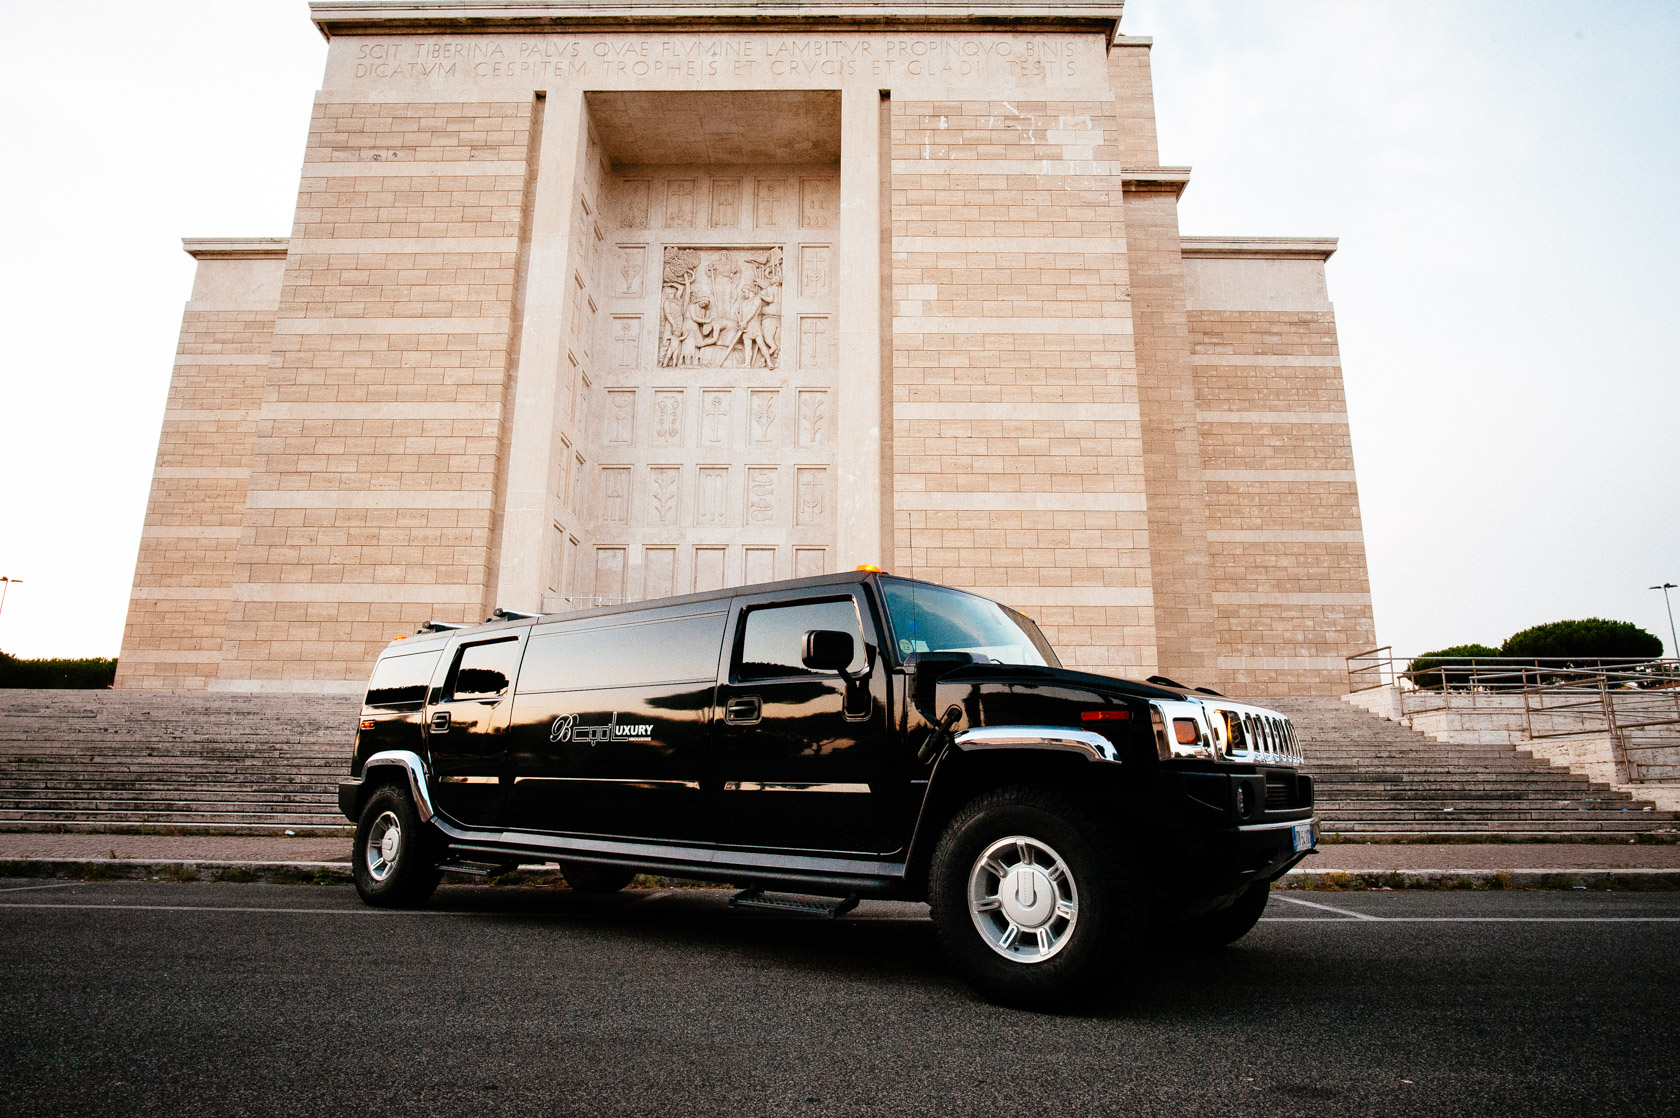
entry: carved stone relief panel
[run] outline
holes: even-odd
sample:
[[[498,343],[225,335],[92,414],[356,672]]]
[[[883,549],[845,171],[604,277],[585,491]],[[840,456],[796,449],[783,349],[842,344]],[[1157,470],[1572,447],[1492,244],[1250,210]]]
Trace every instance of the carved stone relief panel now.
[[[798,445],[803,446],[817,446],[829,442],[830,411],[828,390],[799,390],[798,395]]]
[[[668,447],[678,445],[682,440],[683,403],[684,393],[680,390],[660,390],[653,394],[653,441],[655,445]]]
[[[613,604],[623,601],[625,596],[625,548],[602,547],[596,549],[596,565],[593,594],[604,604]]]
[[[801,249],[800,293],[803,297],[815,299],[829,296],[832,286],[832,247],[827,245],[803,245]]]
[[[800,194],[800,227],[810,229],[827,229],[833,220],[834,206],[829,179],[801,179],[799,184]]]
[[[800,316],[799,361],[800,369],[827,369],[833,366],[833,345],[831,321],[827,316]]]
[[[823,468],[798,468],[796,472],[796,490],[795,525],[802,527],[821,525],[826,521],[828,514],[828,493],[827,470]]]
[[[605,524],[620,526],[628,523],[630,498],[631,470],[627,467],[602,467],[601,472],[601,521]]]
[[[680,467],[654,467],[649,470],[650,481],[649,492],[649,522],[656,525],[675,528],[680,523],[679,514]]]
[[[644,245],[617,245],[615,266],[609,278],[612,292],[616,297],[637,298],[643,296],[646,265],[646,249]]]
[[[571,481],[573,457],[569,444],[562,439],[562,447],[557,457],[555,493],[557,498],[563,506],[569,506],[571,493]]]
[[[695,183],[692,179],[674,179],[667,182],[664,224],[666,228],[685,229],[694,227]]]
[[[649,212],[650,184],[648,180],[626,180],[619,184],[617,193],[619,202],[617,210],[620,226],[625,228],[644,229],[649,227]]]
[[[826,573],[826,556],[824,548],[794,548],[794,578],[811,577]]]
[[[718,446],[726,445],[730,440],[732,393],[727,390],[703,390],[702,395],[701,431],[700,440],[703,445]]]
[[[661,297],[659,366],[664,368],[777,367],[781,348],[783,261],[781,247],[737,248],[664,247]]]
[[[585,475],[585,460],[581,454],[576,454],[574,458],[574,465],[568,501],[568,507],[575,512],[583,512],[583,483]]]
[[[699,525],[715,527],[728,524],[728,467],[701,467],[698,472],[698,505],[696,521]]]
[[[629,445],[634,441],[635,409],[636,394],[634,390],[609,390],[606,394],[608,404],[603,432],[603,442],[616,445]]]
[[[779,442],[778,428],[780,393],[774,390],[755,390],[750,393],[749,418],[749,442],[759,445],[769,445]]]
[[[785,222],[789,208],[787,182],[780,179],[760,179],[756,182],[754,223],[757,228],[777,228]]]
[[[615,316],[612,323],[611,353],[613,367],[618,368],[631,368],[638,364],[641,349],[642,321],[640,316]]]
[[[745,565],[744,583],[749,584],[775,581],[775,560],[777,548],[771,547],[745,547],[744,552]]]
[[[766,527],[774,525],[777,520],[777,469],[773,467],[749,467],[746,472],[747,476],[746,514],[745,521],[748,527]]]
[[[741,183],[740,179],[713,179],[711,185],[711,206],[710,225],[715,228],[734,228],[739,226]]]
[[[725,584],[725,563],[726,549],[722,547],[696,547],[694,555],[694,592],[701,592],[723,588]]]
[[[676,593],[675,571],[676,563],[676,548],[650,547],[644,550],[644,598],[668,597]]]

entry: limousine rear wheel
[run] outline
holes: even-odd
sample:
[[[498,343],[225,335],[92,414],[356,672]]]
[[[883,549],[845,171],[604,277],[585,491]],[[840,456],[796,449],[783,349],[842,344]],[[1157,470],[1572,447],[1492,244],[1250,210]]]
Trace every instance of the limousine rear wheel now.
[[[353,846],[352,872],[357,891],[365,902],[376,907],[413,907],[422,904],[433,894],[441,878],[437,845],[433,832],[421,820],[408,792],[395,785],[385,785],[372,792],[362,811]]]
[[[1042,1008],[1064,1008],[1099,996],[1113,986],[1141,939],[1145,914],[1141,891],[1135,885],[1122,844],[1111,826],[1072,794],[1053,787],[1014,786],[986,793],[958,811],[940,838],[930,867],[929,902],[943,945],[958,970],[981,992],[999,1002]]]

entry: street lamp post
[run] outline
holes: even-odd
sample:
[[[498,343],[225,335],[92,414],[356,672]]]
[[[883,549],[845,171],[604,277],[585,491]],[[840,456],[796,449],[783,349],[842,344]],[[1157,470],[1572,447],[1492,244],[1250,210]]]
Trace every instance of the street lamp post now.
[[[5,597],[10,584],[16,583],[20,584],[24,580],[11,578],[4,576],[0,576],[0,611],[3,611]]]
[[[1669,597],[1669,591],[1678,585],[1669,581],[1662,584],[1649,587],[1654,590],[1661,590],[1664,594],[1671,630],[1670,655],[1680,656],[1680,640],[1676,640],[1675,624],[1671,601]]]

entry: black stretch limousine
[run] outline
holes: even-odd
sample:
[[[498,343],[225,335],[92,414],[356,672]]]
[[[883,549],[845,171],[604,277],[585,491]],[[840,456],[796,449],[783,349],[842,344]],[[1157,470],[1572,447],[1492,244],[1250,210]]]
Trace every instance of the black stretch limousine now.
[[[1286,717],[1155,677],[1148,684],[1066,670],[1031,619],[984,597],[868,570],[557,615],[505,615],[474,627],[431,626],[385,650],[372,674],[340,809],[355,823],[354,881],[370,905],[423,904],[446,868],[479,869],[555,859],[575,890],[615,891],[641,871],[742,884],[737,901],[839,913],[861,896],[927,900],[952,961],[979,989],[1000,1000],[1051,1005],[1104,988],[1153,941],[1219,946],[1245,934],[1261,916],[1271,883],[1315,846],[1312,785]],[[764,890],[840,899],[832,903],[778,899]]]

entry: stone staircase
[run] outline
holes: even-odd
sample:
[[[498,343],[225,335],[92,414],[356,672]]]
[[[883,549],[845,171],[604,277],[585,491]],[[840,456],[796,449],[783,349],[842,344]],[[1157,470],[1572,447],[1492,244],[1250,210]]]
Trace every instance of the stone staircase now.
[[[185,830],[233,833],[340,832],[350,829],[336,809],[336,781],[346,774],[359,697],[143,691],[62,691],[0,690],[0,830]],[[1680,839],[1680,816],[1503,744],[1455,745],[1441,742],[1332,698],[1256,699],[1294,719],[1316,786],[1324,833],[1365,841],[1430,835],[1597,840],[1644,835]]]
[[[1430,835],[1590,841],[1647,835],[1680,839],[1680,816],[1506,744],[1450,744],[1351,706],[1338,698],[1254,699],[1291,717],[1303,744],[1308,771],[1314,776],[1322,832],[1355,841]]]
[[[289,695],[167,691],[93,691],[0,689],[0,830],[187,830],[232,833],[339,832],[351,829],[336,807],[336,782],[347,773],[359,695]]]

